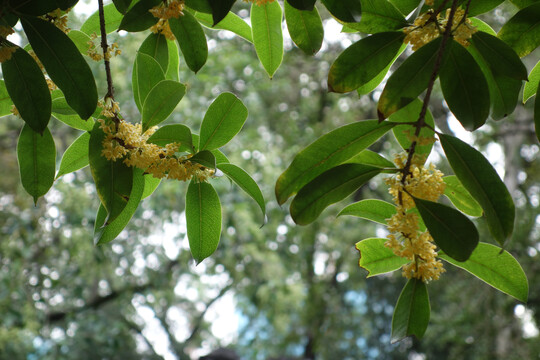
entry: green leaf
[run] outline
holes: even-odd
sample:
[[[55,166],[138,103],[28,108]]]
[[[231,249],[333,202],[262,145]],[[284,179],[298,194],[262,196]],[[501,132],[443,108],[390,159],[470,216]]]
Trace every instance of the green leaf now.
[[[479,244],[468,260],[464,262],[459,262],[455,260],[443,253],[439,253],[440,258],[456,266],[465,270],[498,290],[511,296],[522,302],[527,302],[529,286],[526,275],[519,263],[509,252],[491,244],[485,243],[479,243]]]
[[[196,12],[194,15],[199,22],[203,25],[209,28],[214,29],[218,29],[227,30],[232,32],[250,42],[253,42],[252,35],[252,31],[251,26],[247,24],[244,20],[237,15],[231,12],[228,13],[227,16],[218,23],[214,25],[212,15],[200,12]]]
[[[398,53],[402,46],[405,35],[403,32],[384,32],[363,38],[349,47],[339,55],[331,67],[328,76],[328,81],[329,91],[341,93],[352,91],[374,79],[378,75],[389,65]]]
[[[446,253],[453,258],[459,261],[466,261],[477,245],[479,240],[479,234],[474,224],[467,217],[457,210],[447,206],[431,201],[414,198],[416,206],[421,216],[435,243]]]
[[[86,119],[93,114],[97,106],[97,90],[93,75],[88,65],[73,42],[69,38],[66,34],[47,21],[36,18],[25,18],[21,20],[24,29],[32,48],[41,61],[51,79],[63,92],[69,105],[78,113],[81,118]]]
[[[386,76],[389,70],[399,56],[404,52],[407,47],[407,44],[402,44],[399,50],[392,60],[388,64],[384,69],[371,80],[365,84],[356,89],[359,96],[371,93],[374,90],[379,86]]]
[[[22,0],[9,0],[7,1],[3,1],[3,6],[7,6],[21,14],[28,15],[36,16],[40,16],[50,12],[56,9],[59,5],[54,1],[32,0],[20,1]],[[5,4],[9,2],[9,5]]]
[[[180,60],[178,46],[175,41],[167,40],[168,50],[168,65],[167,70],[165,74],[165,78],[169,80],[179,81],[179,64]]]
[[[284,5],[285,15],[288,30],[292,40],[298,47],[308,55],[312,55],[318,52],[321,48],[324,36],[324,31],[322,21],[317,8],[313,8],[311,11],[305,10],[298,10],[285,1]]]
[[[76,113],[69,105],[66,100],[64,96],[57,96],[59,97],[55,97],[52,101],[52,112],[57,114],[68,115],[76,115]]]
[[[534,3],[540,1],[538,0],[510,0],[510,2],[520,9],[522,9]]]
[[[408,25],[400,11],[390,2],[386,0],[362,0],[362,14],[359,24],[350,23],[346,24],[350,27],[358,31],[370,34],[396,30],[404,27]]]
[[[184,95],[186,88],[184,84],[171,80],[162,80],[154,86],[146,98],[142,111],[142,117],[143,131],[164,121],[174,110]]]
[[[470,42],[488,64],[495,75],[500,75],[509,77],[518,80],[527,80],[527,70],[523,63],[513,49],[498,38],[481,31],[480,31],[473,34],[470,40]]]
[[[387,220],[393,216],[396,212],[396,207],[393,205],[385,201],[373,199],[367,199],[349,205],[342,209],[338,215],[338,216],[347,215],[355,216],[369,220],[383,225],[387,225]]]
[[[303,225],[309,224],[316,220],[325,208],[337,202],[342,200],[357,190],[372,178],[380,173],[381,169],[376,167],[360,164],[342,164],[328,170],[318,176],[300,189],[290,205],[290,214],[296,224]]]
[[[151,174],[148,174],[144,175],[145,182],[144,191],[142,197],[142,199],[144,199],[153,194],[153,193],[157,188],[161,182],[161,178],[156,178]]]
[[[110,161],[101,155],[103,146],[102,144],[106,134],[100,129],[100,125],[97,121],[93,129],[90,134],[89,149],[89,164],[99,198],[108,213],[107,223],[110,223],[119,216],[127,205],[132,188],[134,169],[125,165],[122,160]]]
[[[19,166],[21,182],[24,188],[33,198],[35,203],[37,203],[38,198],[46,194],[53,184],[56,164],[56,150],[53,138],[48,128],[43,129],[42,135],[34,130],[27,124],[25,124],[20,134],[17,146],[17,155]]]
[[[468,16],[475,16],[481,14],[483,14],[495,8],[505,1],[503,0],[483,0],[481,1],[471,1],[469,6],[468,9]]]
[[[408,259],[399,257],[390,249],[384,246],[384,243],[388,240],[383,238],[368,238],[356,243],[356,248],[360,253],[359,266],[367,270],[368,272],[367,278],[374,276],[391,272],[396,271],[404,265],[410,262]]]
[[[136,32],[143,31],[149,28],[157,23],[159,19],[155,17],[149,11],[152,7],[157,6],[162,0],[140,0],[139,2],[135,3],[135,5],[129,9],[123,17],[119,26],[118,27],[119,30],[124,30],[130,32]]]
[[[325,171],[348,160],[366,148],[391,129],[395,125],[390,123],[384,122],[379,124],[377,120],[368,120],[343,126],[332,131],[324,135],[297,154],[293,161],[284,173],[278,178],[275,189],[276,197],[280,205],[284,203],[287,199],[298,191],[303,186]]]
[[[89,41],[91,41],[91,39],[88,35],[83,32],[78,30],[72,29],[68,34],[68,36],[76,46],[79,51],[82,55],[87,55],[89,47]]]
[[[132,0],[113,0],[113,2],[116,7],[116,9],[123,14],[125,14],[129,8],[131,4]]]
[[[439,139],[449,162],[456,175],[463,185],[482,207],[491,233],[496,240],[502,245],[511,234],[513,230],[515,214],[515,208],[512,198],[507,189],[495,170],[484,156],[480,152],[457,138],[447,135],[440,134]]]
[[[469,21],[470,20],[472,25],[476,27],[478,31],[482,31],[489,34],[489,35],[496,36],[496,33],[491,26],[482,20],[474,17],[469,17]]]
[[[191,153],[196,152],[192,142],[192,137],[191,130],[187,126],[180,124],[174,124],[172,125],[166,125],[159,128],[148,140],[149,143],[152,143],[162,147],[164,147],[168,144],[175,142],[180,144],[178,151],[186,151]]]
[[[483,212],[482,208],[474,198],[470,194],[461,183],[455,175],[443,177],[443,179],[446,185],[445,189],[444,194],[452,203],[457,209],[470,216],[477,217],[482,216]]]
[[[537,94],[537,89],[540,83],[540,60],[531,71],[528,77],[529,81],[525,83],[523,94],[523,103],[524,103],[530,98],[536,94]]]
[[[103,205],[100,205],[96,219],[94,231],[94,244],[99,245],[105,244],[115,239],[127,225],[135,212],[142,198],[145,188],[146,181],[142,169],[133,169],[133,181],[129,198],[126,205],[120,213],[113,221],[109,220],[106,225],[107,216],[107,212]]]
[[[360,21],[360,18],[363,14],[360,0],[320,0],[323,4],[331,14],[333,16],[337,19],[344,22],[352,23]]]
[[[189,8],[199,12],[203,12],[208,14],[212,14],[212,9],[210,5],[208,0],[185,0],[185,5]]]
[[[58,120],[75,129],[87,131],[91,131],[94,125],[95,121],[91,118],[87,120],[83,120],[77,115],[65,115],[56,113],[52,113],[53,117]]]
[[[239,186],[243,190],[258,204],[261,210],[263,217],[263,223],[266,215],[265,205],[265,201],[262,192],[257,184],[246,171],[239,167],[233,164],[222,163],[217,165],[217,168],[220,170]]]
[[[390,0],[390,4],[391,3],[404,15],[408,15],[419,6],[420,2],[420,0]]]
[[[139,48],[139,52],[146,54],[150,56],[156,60],[162,68],[163,73],[167,72],[169,60],[169,48],[166,37],[164,35],[151,33],[144,41]]]
[[[537,90],[537,95],[535,100],[534,109],[534,118],[535,130],[537,138],[540,142],[540,92],[540,83],[539,86]]]
[[[212,150],[223,146],[231,140],[242,128],[247,118],[248,113],[247,109],[240,99],[231,93],[226,92],[219,95],[209,107],[205,115],[201,126],[199,144],[199,150]]]
[[[426,285],[421,280],[412,278],[408,281],[401,293],[395,308],[392,320],[392,328],[391,343],[395,343],[402,340],[407,337],[413,335],[419,339],[423,337],[428,325],[430,316],[430,308],[429,297]]]
[[[217,194],[212,186],[205,182],[198,183],[192,180],[188,187],[186,198],[186,215],[187,233],[192,255],[198,264],[213,253],[217,248],[219,241],[221,230],[221,205]]]
[[[0,80],[0,117],[3,116],[11,114],[11,108],[13,104],[12,100],[8,93],[4,80]]]
[[[111,33],[117,30],[123,18],[123,14],[116,9],[115,4],[109,4],[104,6],[103,10],[104,12],[105,25],[105,29],[107,34]],[[95,33],[97,35],[101,36],[100,27],[100,23],[99,10],[93,13],[83,24],[80,29],[80,31],[90,36]]]
[[[157,61],[149,55],[138,52],[133,66],[132,81],[132,85],[134,100],[141,114],[143,110],[143,106],[147,96],[150,92],[160,81],[165,80],[165,76],[161,67]]]
[[[186,62],[188,66],[193,72],[197,73],[206,62],[208,54],[208,49],[204,32],[201,26],[195,17],[188,12],[184,12],[184,15],[177,18],[173,18],[169,19],[169,24],[172,32],[175,36]]]
[[[449,38],[447,45],[448,56],[446,61],[440,70],[439,75],[442,91],[449,108],[466,130],[473,131],[480,127],[486,122],[490,109],[490,100],[488,84],[486,79],[481,69],[473,57],[462,45]]]
[[[203,150],[199,152],[198,152],[192,156],[189,160],[194,163],[197,163],[203,166],[208,168],[215,169],[216,167],[216,159],[212,152],[208,150]]]
[[[63,155],[61,160],[60,167],[56,176],[58,178],[66,174],[73,172],[82,168],[89,164],[89,147],[90,133],[84,132],[67,148]]]
[[[381,168],[395,168],[395,165],[390,161],[385,158],[381,155],[373,151],[367,149],[362,151],[358,154],[346,161],[346,163],[353,163],[369,165]]]
[[[520,57],[524,57],[540,46],[540,2],[536,2],[522,9],[506,22],[498,33],[498,37],[512,47]]]
[[[414,99],[411,103],[390,116],[389,121],[399,123],[409,123],[417,121],[424,103],[418,99]],[[394,136],[403,149],[408,150],[411,145],[410,135],[414,135],[415,127],[410,125],[398,125],[393,128]],[[426,110],[425,121],[431,128],[427,127],[423,127],[420,132],[420,136],[425,137],[433,137],[435,132],[431,129],[435,127],[433,117],[430,111]],[[415,153],[421,155],[429,155],[433,147],[433,144],[423,145],[417,145],[415,149]]]
[[[7,91],[11,99],[25,122],[36,132],[41,133],[45,130],[50,119],[52,102],[48,87],[42,72],[33,58],[25,51],[18,47],[12,55],[10,59],[2,63],[2,71]]]
[[[423,46],[406,59],[396,71],[390,76],[382,93],[379,99],[378,108],[379,118],[384,119],[400,109],[404,107],[414,100],[427,88],[433,71],[435,66],[435,62],[439,51],[442,38],[440,37]]]
[[[315,8],[314,6],[316,2],[316,0],[287,0],[287,3],[291,6],[299,10],[304,10],[311,11]]]
[[[215,25],[224,19],[228,14],[236,0],[207,0],[209,4],[212,9],[213,25]]]
[[[278,2],[273,2],[260,5],[253,4],[251,8],[251,15],[252,33],[253,41],[257,55],[266,72],[271,79],[282,62],[284,49],[283,51],[282,16],[282,9]]]

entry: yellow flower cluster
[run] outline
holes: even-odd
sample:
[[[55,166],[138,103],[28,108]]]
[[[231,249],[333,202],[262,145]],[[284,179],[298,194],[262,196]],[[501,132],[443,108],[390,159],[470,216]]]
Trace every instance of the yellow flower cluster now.
[[[244,2],[248,2],[255,3],[255,4],[261,6],[259,5],[263,5],[267,3],[270,3],[276,0],[244,0]]]
[[[408,278],[417,278],[427,283],[432,280],[437,280],[444,271],[442,263],[437,257],[436,247],[429,231],[420,232],[419,227],[419,219],[417,214],[409,211],[415,207],[414,201],[410,195],[427,200],[436,201],[444,192],[445,184],[442,178],[442,174],[432,163],[427,168],[423,166],[423,159],[418,156],[413,156],[413,160],[405,181],[401,173],[385,179],[398,211],[387,221],[389,234],[385,246],[393,250],[396,255],[410,260],[409,264],[402,267],[403,275]],[[395,163],[398,168],[404,169],[407,159],[406,153],[395,156]]]
[[[64,11],[60,9],[57,9],[45,15],[41,16],[41,18],[48,21],[52,23],[58,28],[65,33],[69,33],[71,29],[67,26],[67,22],[68,20],[67,15],[71,8]]]
[[[160,33],[164,35],[167,39],[171,40],[175,40],[175,37],[170,28],[168,20],[171,18],[177,18],[183,15],[184,4],[184,0],[169,0],[164,3],[157,6],[149,10],[155,18],[159,18],[158,22],[149,29],[156,34]]]
[[[10,46],[8,43],[4,44],[4,42],[0,42],[0,63],[2,63],[11,59],[13,53],[17,50],[17,46]]]
[[[189,160],[193,155],[179,156],[175,155],[180,145],[179,143],[171,143],[163,147],[147,142],[151,135],[156,131],[158,127],[153,127],[142,133],[142,124],[132,124],[122,120],[116,123],[111,120],[98,119],[106,136],[103,141],[102,155],[112,162],[124,158],[123,162],[130,167],[136,167],[141,169],[157,178],[164,178],[188,181],[194,177],[200,182],[205,181],[214,175],[214,169],[210,169]],[[102,114],[108,117],[116,116],[119,110],[118,104],[110,99],[100,103],[103,109]]]
[[[414,22],[413,26],[406,27],[403,31],[407,34],[403,42],[412,44],[412,50],[415,51],[419,48],[438,37],[444,32],[448,19],[450,10],[448,9],[445,17],[441,19],[440,14],[435,15],[432,9],[420,15]],[[454,16],[452,27],[452,35],[455,41],[466,47],[469,45],[469,39],[478,29],[472,25],[470,19],[464,18],[466,12],[462,9],[457,9]]]
[[[98,52],[97,48],[94,42],[98,37],[96,33],[94,33],[89,37],[92,39],[87,42],[89,46],[88,45],[87,55],[95,61],[101,61],[104,57],[106,61],[107,60],[111,60],[112,56],[117,56],[121,54],[121,50],[116,42],[108,46],[107,51],[103,56],[101,52]]]

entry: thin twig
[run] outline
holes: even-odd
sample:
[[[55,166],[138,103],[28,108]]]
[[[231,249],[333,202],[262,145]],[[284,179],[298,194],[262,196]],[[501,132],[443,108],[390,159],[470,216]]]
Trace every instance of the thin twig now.
[[[101,39],[101,46],[103,50],[104,63],[105,67],[107,82],[107,93],[104,98],[109,98],[114,101],[114,88],[113,86],[109,60],[108,61],[106,54],[108,53],[107,32],[106,34],[103,0],[98,0],[99,8],[100,27]]]

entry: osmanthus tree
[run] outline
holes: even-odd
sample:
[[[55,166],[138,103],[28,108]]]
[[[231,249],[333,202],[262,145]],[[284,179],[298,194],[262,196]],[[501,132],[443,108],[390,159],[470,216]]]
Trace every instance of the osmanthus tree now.
[[[69,29],[66,14],[79,0],[5,0],[0,9],[0,60],[2,64],[0,115],[18,114],[24,122],[17,148],[22,185],[35,201],[46,193],[57,178],[89,165],[101,203],[95,220],[94,241],[98,246],[112,241],[124,229],[142,199],[151,195],[162,179],[190,181],[185,199],[187,232],[193,257],[198,263],[213,253],[218,245],[221,229],[221,204],[211,182],[229,178],[255,200],[265,217],[265,201],[255,181],[240,167],[231,163],[221,150],[243,127],[249,111],[234,93],[221,93],[206,111],[197,134],[184,124],[157,126],[169,117],[187,91],[179,76],[180,54],[189,69],[196,74],[205,64],[209,50],[203,27],[228,30],[252,44],[270,79],[279,68],[283,55],[283,12],[291,40],[310,56],[320,51],[324,30],[318,8],[324,7],[347,31],[361,33],[360,39],[342,52],[335,60],[328,72],[328,87],[332,92],[369,94],[391,73],[378,100],[378,119],[359,121],[331,130],[299,153],[274,185],[278,204],[284,204],[291,196],[290,215],[299,226],[313,223],[327,207],[347,197],[373,178],[382,174],[395,204],[376,199],[361,200],[344,208],[339,215],[351,215],[387,225],[387,238],[370,237],[355,244],[360,253],[360,264],[373,276],[401,269],[408,280],[395,307],[392,325],[392,342],[414,335],[421,339],[429,322],[430,308],[427,286],[444,272],[443,262],[464,269],[499,290],[525,303],[529,285],[520,264],[503,247],[513,231],[515,211],[511,195],[488,160],[478,150],[457,138],[437,131],[429,110],[430,97],[438,79],[447,106],[464,128],[473,132],[490,120],[502,120],[514,110],[523,87],[523,102],[538,93],[540,65],[528,73],[520,58],[532,53],[540,44],[540,1],[528,0],[512,1],[519,11],[496,32],[476,16],[495,10],[503,0],[322,0],[319,6],[316,0],[252,0],[249,23],[232,11],[236,0],[115,0],[107,5],[98,0],[95,13],[78,29]],[[141,119],[125,119],[114,95],[114,76],[108,62],[121,51],[116,44],[109,44],[106,35],[114,31],[138,32],[151,30],[136,54],[132,74],[133,97]],[[57,170],[54,140],[48,126],[51,117],[83,132],[65,152]],[[391,161],[368,148],[390,130],[404,150]],[[426,160],[438,139],[454,174],[445,176]],[[92,60],[102,62],[107,81],[107,93],[98,95],[94,74],[87,63]],[[14,44],[8,38],[19,21],[28,42],[24,49]],[[481,243],[476,221],[485,221],[491,235]],[[534,114],[537,136],[540,132],[540,101],[536,96]],[[391,67],[401,55],[400,65]],[[439,201],[443,195],[450,201]]]

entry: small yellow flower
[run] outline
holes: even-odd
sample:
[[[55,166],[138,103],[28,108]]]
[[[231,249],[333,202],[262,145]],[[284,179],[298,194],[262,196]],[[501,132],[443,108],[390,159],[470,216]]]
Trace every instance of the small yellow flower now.
[[[60,9],[57,9],[40,17],[41,18],[50,22],[66,34],[70,32],[71,29],[67,26],[67,22],[68,20],[67,15],[71,8],[64,11]]]
[[[15,46],[4,45],[0,45],[0,63],[6,62],[7,61],[11,59],[12,55],[17,49],[17,47]]]

